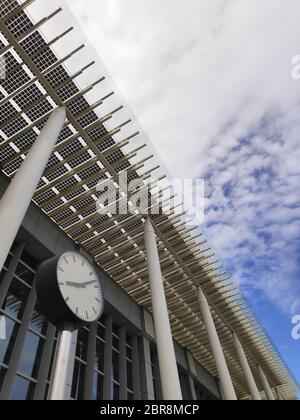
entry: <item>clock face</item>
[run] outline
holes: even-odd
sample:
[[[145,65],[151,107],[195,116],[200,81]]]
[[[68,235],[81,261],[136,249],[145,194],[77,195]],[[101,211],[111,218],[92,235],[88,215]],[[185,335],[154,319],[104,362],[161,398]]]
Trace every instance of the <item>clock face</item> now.
[[[99,319],[102,314],[104,303],[104,299],[101,285],[97,274],[91,263],[83,256],[75,252],[69,252],[62,255],[57,264],[57,276],[59,289],[66,304],[76,317],[85,322],[93,322]]]

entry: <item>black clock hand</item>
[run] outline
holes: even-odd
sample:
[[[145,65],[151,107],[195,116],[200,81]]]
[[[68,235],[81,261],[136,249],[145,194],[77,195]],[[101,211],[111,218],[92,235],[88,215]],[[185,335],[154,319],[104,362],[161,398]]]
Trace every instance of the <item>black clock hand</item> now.
[[[85,283],[82,284],[85,286],[87,286],[98,282],[95,280],[91,281],[89,281]]]
[[[66,281],[66,285],[68,286],[72,286],[78,288],[84,288],[86,287],[85,284],[74,282]]]

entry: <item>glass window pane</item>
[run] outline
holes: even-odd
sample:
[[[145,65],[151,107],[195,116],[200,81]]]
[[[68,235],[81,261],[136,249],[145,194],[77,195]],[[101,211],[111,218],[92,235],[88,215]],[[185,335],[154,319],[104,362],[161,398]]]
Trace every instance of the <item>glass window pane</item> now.
[[[127,385],[128,389],[133,390],[133,367],[132,363],[127,361]]]
[[[13,321],[6,317],[3,318],[5,318],[6,326],[6,338],[5,340],[1,340],[0,351],[0,362],[4,363],[8,365],[16,338],[19,326]]]
[[[88,339],[89,333],[85,329],[81,329],[80,331],[79,329],[78,335],[76,351],[76,356],[82,360],[85,361],[87,361],[87,355]]]
[[[97,330],[97,335],[104,340],[105,340],[105,328],[102,324],[98,323]]]
[[[14,318],[21,320],[23,315],[30,289],[23,285],[19,280],[13,279],[8,292],[7,296],[5,300],[2,308],[6,313]]]
[[[31,399],[32,397],[33,389],[33,385],[31,386],[30,382],[27,380],[17,375],[16,376],[11,395],[11,400],[22,400]]]
[[[72,388],[71,395],[73,399],[78,400],[83,400],[84,398],[84,393],[85,373],[85,367],[82,363],[77,360],[76,359],[75,364]]]
[[[95,365],[95,369],[99,370],[100,372],[104,373],[104,356],[105,346],[103,342],[97,339],[96,346]]]
[[[21,262],[17,265],[17,267],[15,273],[16,275],[26,283],[31,286],[33,282],[35,274],[29,269]]]
[[[112,392],[113,400],[119,400],[119,386],[113,382],[112,383]]]
[[[94,372],[93,385],[93,400],[103,400],[103,383],[104,379],[102,375],[100,375],[96,372]]]
[[[113,347],[117,350],[119,350],[119,338],[118,338],[114,335],[113,334],[112,339]]]
[[[116,381],[119,381],[119,354],[117,352],[113,351],[112,360],[112,379]]]
[[[29,331],[26,338],[21,357],[18,370],[22,373],[28,376],[36,377],[40,360],[41,355],[44,342],[44,339],[42,339],[37,336]]]
[[[128,346],[126,346],[126,357],[131,360],[132,360],[132,348]]]
[[[47,334],[48,324],[48,323],[42,315],[41,316],[38,310],[37,309],[37,305],[34,311],[32,318],[30,327],[31,329],[39,334],[45,335]]]

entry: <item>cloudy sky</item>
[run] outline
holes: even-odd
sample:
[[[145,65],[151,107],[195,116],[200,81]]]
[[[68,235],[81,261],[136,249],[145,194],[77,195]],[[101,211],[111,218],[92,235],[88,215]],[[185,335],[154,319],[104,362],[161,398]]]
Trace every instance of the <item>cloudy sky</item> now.
[[[172,174],[176,177],[203,177],[206,181],[206,211],[205,226],[214,245],[234,279],[238,282],[281,352],[300,382],[298,359],[300,343],[291,339],[291,318],[300,312],[300,240],[300,142],[300,80],[292,79],[292,58],[300,53],[300,5],[299,0],[117,0],[67,0],[89,39],[96,49]]]

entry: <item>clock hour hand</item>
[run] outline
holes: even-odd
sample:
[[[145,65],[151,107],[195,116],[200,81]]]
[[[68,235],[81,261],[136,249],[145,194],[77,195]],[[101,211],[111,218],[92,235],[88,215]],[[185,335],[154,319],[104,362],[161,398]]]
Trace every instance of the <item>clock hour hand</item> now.
[[[69,286],[70,286],[78,288],[84,288],[86,287],[85,284],[81,283],[73,282],[69,281],[66,281],[66,285]]]

